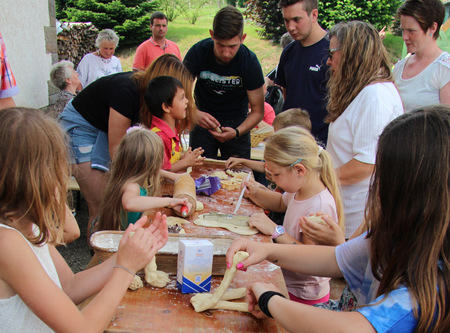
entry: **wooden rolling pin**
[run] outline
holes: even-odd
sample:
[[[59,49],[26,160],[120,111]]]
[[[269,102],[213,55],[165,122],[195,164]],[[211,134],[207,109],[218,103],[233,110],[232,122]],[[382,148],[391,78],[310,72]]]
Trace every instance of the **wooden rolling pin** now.
[[[175,180],[174,187],[173,198],[187,198],[189,202],[190,202],[192,206],[189,212],[187,206],[183,206],[180,212],[176,212],[178,216],[187,217],[191,215],[195,212],[196,208],[196,189],[194,179],[188,174],[183,174]]]

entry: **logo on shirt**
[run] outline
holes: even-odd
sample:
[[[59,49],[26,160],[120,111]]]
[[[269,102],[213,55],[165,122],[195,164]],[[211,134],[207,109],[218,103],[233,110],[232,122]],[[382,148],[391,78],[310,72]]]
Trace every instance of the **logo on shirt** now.
[[[238,87],[242,86],[242,81],[240,77],[238,76],[223,76],[213,73],[209,71],[203,71],[201,72],[200,73],[199,78],[203,80],[207,80],[216,84],[219,85],[226,87],[227,86]]]
[[[314,66],[310,66],[309,69],[311,71],[319,72],[322,66],[320,66],[317,64]]]

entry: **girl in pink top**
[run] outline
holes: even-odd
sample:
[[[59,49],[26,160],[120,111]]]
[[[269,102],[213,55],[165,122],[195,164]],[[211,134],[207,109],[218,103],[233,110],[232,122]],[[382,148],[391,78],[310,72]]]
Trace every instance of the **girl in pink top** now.
[[[318,145],[310,133],[302,128],[294,127],[289,127],[278,131],[269,138],[265,148],[264,156],[266,167],[272,174],[272,180],[286,192],[282,194],[262,189],[253,182],[246,182],[246,193],[250,199],[267,210],[286,213],[284,219],[283,226],[278,226],[263,213],[252,214],[249,224],[267,235],[272,235],[273,242],[287,244],[315,244],[303,234],[299,224],[300,218],[312,214],[326,214],[343,226],[343,209],[333,164],[330,155]],[[303,275],[282,269],[291,300],[307,304],[314,304],[324,302],[329,299],[329,279],[320,277]]]

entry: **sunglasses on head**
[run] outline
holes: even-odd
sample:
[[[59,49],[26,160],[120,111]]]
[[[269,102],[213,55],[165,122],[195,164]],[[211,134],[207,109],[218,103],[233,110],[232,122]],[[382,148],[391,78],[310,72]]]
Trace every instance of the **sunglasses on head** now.
[[[332,60],[333,54],[337,51],[342,49],[342,47],[339,47],[337,48],[330,49],[329,48],[328,53],[330,60]]]

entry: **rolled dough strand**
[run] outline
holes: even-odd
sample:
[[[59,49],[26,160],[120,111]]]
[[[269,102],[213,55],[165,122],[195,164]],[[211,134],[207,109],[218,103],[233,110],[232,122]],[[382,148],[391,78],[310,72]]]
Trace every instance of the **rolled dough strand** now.
[[[221,299],[222,301],[226,301],[238,299],[242,298],[245,296],[247,288],[237,288],[235,289],[231,289],[226,292],[222,297]]]
[[[211,309],[220,301],[228,288],[233,279],[236,272],[236,267],[238,263],[246,259],[250,255],[246,252],[242,251],[239,251],[234,255],[233,260],[232,267],[227,269],[224,275],[222,282],[213,294],[198,294],[194,296],[190,299],[191,304],[193,305],[196,312],[201,312],[206,310]]]
[[[248,304],[245,302],[234,302],[224,301],[220,300],[212,309],[214,309],[231,310],[243,312],[249,312],[248,308]]]

